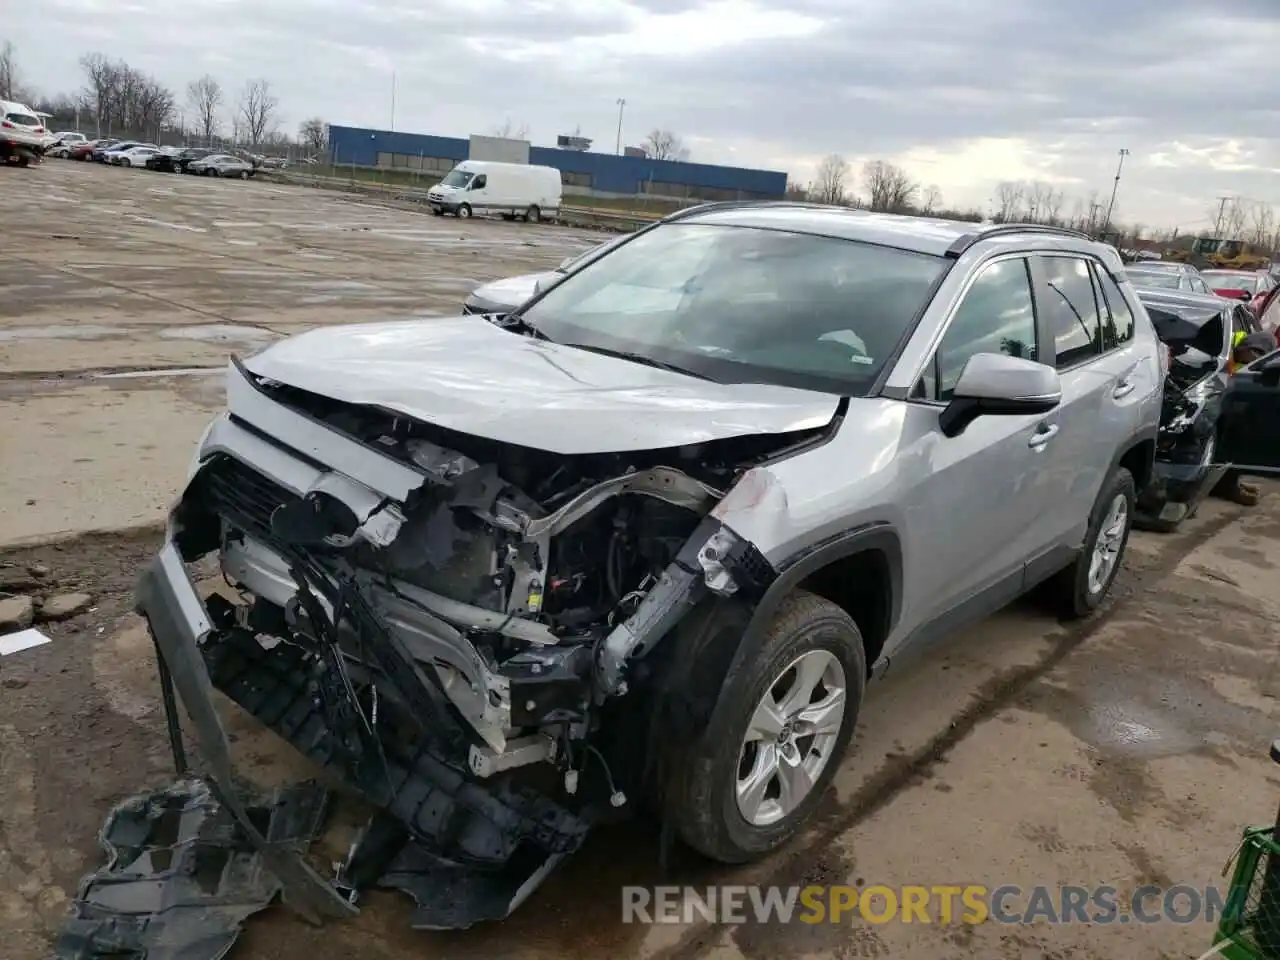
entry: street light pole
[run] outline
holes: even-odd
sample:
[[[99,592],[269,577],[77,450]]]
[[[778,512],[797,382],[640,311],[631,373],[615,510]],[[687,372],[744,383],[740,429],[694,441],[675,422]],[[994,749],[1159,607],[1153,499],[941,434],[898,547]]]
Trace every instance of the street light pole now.
[[[616,153],[621,156],[622,150],[622,137],[623,117],[626,101],[622,98],[617,98],[616,103],[619,108],[619,112],[617,132]]]
[[[391,106],[390,129],[394,133],[395,121],[396,97],[396,72],[394,67],[391,72]]]
[[[1107,233],[1110,229],[1112,216],[1121,175],[1124,159],[1131,152],[1125,148],[1119,149],[1119,161],[1116,174],[1114,179],[1113,188],[1104,224],[1103,233]]]

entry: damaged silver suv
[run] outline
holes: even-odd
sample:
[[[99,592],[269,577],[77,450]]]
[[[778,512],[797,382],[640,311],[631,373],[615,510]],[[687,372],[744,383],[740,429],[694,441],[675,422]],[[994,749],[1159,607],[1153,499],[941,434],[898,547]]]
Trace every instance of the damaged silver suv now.
[[[849,743],[867,682],[905,654],[1043,583],[1070,617],[1086,615],[1106,596],[1125,550],[1136,492],[1151,475],[1164,372],[1155,335],[1113,249],[1070,231],[1021,224],[989,227],[786,203],[725,204],[686,210],[634,235],[508,315],[314,329],[229,366],[226,410],[205,433],[162,551],[142,577],[137,601],[157,640],[169,704],[176,685],[223,791],[233,790],[212,685],[382,807],[393,838],[354,852],[349,875],[405,888],[419,900],[421,926],[456,926],[504,914],[606,814],[643,803],[693,848],[724,862],[749,861],[783,844],[808,818]],[[198,594],[188,564],[214,553],[235,596]]]

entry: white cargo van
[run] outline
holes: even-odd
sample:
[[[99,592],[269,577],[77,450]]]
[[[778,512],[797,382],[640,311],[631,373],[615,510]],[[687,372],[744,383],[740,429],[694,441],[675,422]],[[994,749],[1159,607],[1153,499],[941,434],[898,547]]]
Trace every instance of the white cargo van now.
[[[474,214],[500,214],[505,219],[522,218],[531,222],[558,215],[562,196],[561,172],[553,167],[489,161],[466,160],[459,163],[435,186],[428,191],[428,205],[437,216],[448,212],[460,217],[470,217]]]

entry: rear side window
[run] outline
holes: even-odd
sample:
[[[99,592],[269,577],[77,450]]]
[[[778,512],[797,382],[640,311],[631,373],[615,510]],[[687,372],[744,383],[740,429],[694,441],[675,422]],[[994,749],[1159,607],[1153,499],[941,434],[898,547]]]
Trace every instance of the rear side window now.
[[[1106,269],[1094,264],[1093,270],[1101,292],[1103,301],[1102,320],[1102,349],[1106,351],[1119,348],[1132,340],[1134,336],[1135,320],[1132,312],[1119,287]]]
[[[1054,340],[1057,369],[1063,369],[1088,360],[1100,353],[1101,339],[1099,308],[1096,298],[1089,263],[1082,258],[1061,256],[1042,256],[1040,260],[1044,273],[1047,290],[1045,296],[1044,313],[1049,331]]]

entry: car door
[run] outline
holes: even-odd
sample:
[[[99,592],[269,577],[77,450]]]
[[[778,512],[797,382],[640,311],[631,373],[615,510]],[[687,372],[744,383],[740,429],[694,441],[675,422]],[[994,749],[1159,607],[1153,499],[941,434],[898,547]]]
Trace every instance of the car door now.
[[[1276,351],[1237,372],[1232,376],[1224,397],[1216,459],[1219,463],[1230,464],[1248,474],[1280,475],[1280,351]]]
[[[977,353],[1003,353],[1035,360],[1038,348],[1033,295],[1026,257],[1017,254],[982,264],[948,321],[938,347],[912,395],[911,418],[921,461],[910,469],[920,479],[907,495],[906,548],[919,565],[912,591],[919,617],[901,625],[915,639],[938,635],[957,622],[991,612],[1021,592],[1028,528],[1043,500],[1046,417],[1040,415],[979,417],[956,437],[943,436],[937,425],[938,415],[951,398],[966,362]]]
[[[1051,476],[1041,514],[1037,517],[1038,538],[1054,549],[1082,541],[1097,495],[1116,458],[1138,432],[1142,406],[1150,390],[1140,366],[1142,359],[1135,346],[1133,317],[1115,280],[1102,263],[1083,255],[1040,254],[1032,262],[1037,300],[1047,341],[1043,360],[1054,363],[1062,383],[1062,400],[1055,419],[1056,435],[1043,467]]]

